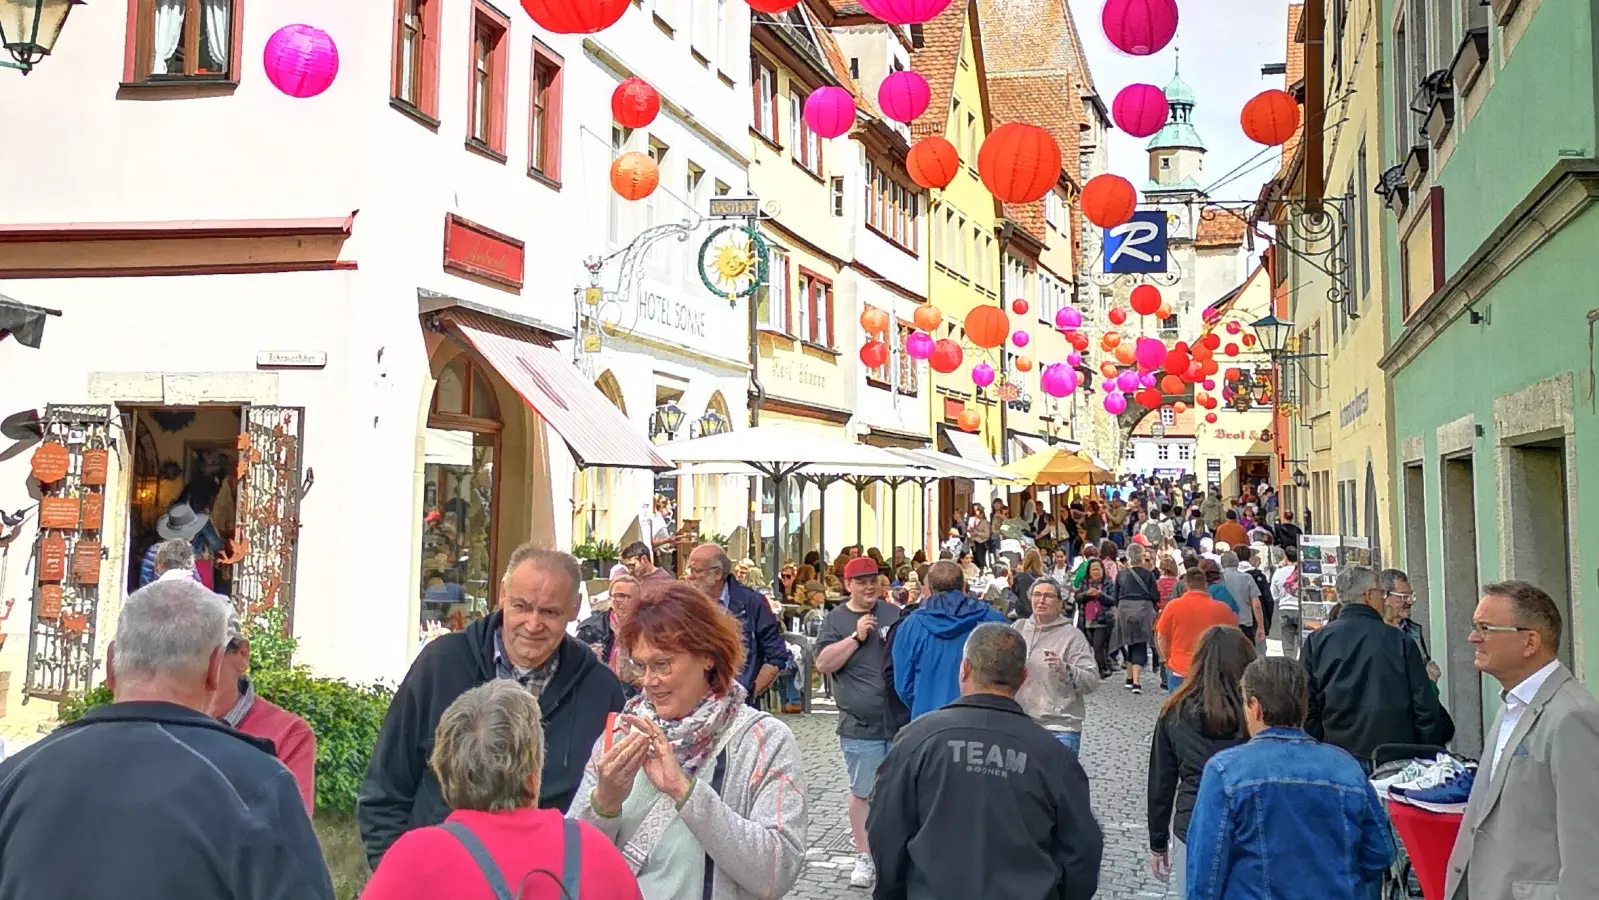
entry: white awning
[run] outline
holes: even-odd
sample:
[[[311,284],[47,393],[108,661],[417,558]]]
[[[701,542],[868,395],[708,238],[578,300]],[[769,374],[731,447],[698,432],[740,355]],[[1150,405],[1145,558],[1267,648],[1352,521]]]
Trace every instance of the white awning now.
[[[657,451],[679,465],[679,470],[697,470],[702,466],[748,466],[755,473],[777,478],[802,472],[833,470],[843,472],[859,469],[902,469],[906,462],[883,449],[861,444],[841,436],[775,424],[736,430],[706,437],[659,446]],[[700,474],[738,474],[734,471],[701,471]]]
[[[970,460],[947,453],[929,450],[898,448],[889,448],[891,452],[915,464],[928,466],[940,476],[973,480],[1010,481],[1013,477],[998,466],[978,460]]]
[[[944,432],[958,456],[966,460],[996,465],[999,463],[987,449],[980,435],[950,428]]]

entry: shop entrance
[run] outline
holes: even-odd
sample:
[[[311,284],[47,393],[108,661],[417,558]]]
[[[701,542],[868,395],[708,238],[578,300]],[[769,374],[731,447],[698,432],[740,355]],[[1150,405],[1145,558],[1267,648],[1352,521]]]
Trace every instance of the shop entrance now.
[[[1270,457],[1264,456],[1242,456],[1236,458],[1236,466],[1237,478],[1236,490],[1241,493],[1245,485],[1253,488],[1261,482],[1269,482],[1271,463]]]
[[[423,526],[421,561],[421,607],[420,638],[423,643],[447,631],[459,631],[488,614],[495,604],[497,544],[494,515],[499,480],[495,477],[502,426],[494,391],[481,367],[463,354],[450,361],[439,374],[424,435]]]

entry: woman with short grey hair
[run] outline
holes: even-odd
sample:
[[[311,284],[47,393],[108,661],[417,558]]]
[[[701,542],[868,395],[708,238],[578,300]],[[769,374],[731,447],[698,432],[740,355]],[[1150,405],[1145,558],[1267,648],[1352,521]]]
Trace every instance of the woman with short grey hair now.
[[[409,830],[388,850],[362,895],[363,900],[431,900],[442,896],[466,900],[497,900],[530,896],[529,885],[554,881],[569,900],[586,897],[640,900],[638,884],[615,846],[591,826],[564,818],[559,810],[539,810],[539,788],[546,755],[539,698],[513,679],[495,679],[462,694],[444,711],[436,731],[429,763],[437,777],[444,802],[453,810],[442,825]],[[547,884],[537,896],[550,895]]]
[[[1154,552],[1136,543],[1127,548],[1127,562],[1117,574],[1114,584],[1116,623],[1112,646],[1121,648],[1126,677],[1124,686],[1136,694],[1142,694],[1141,671],[1150,664],[1149,648],[1154,644],[1154,626],[1159,595],[1158,581],[1150,567],[1154,561]]]

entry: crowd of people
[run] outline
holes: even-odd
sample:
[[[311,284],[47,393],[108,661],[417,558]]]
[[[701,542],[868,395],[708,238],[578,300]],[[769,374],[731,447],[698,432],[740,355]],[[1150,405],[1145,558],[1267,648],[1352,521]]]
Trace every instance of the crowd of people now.
[[[1296,602],[1297,531],[1262,529],[1259,516],[1293,523],[1266,489],[1226,509],[1215,495],[1151,481],[1086,499],[1053,518],[1029,500],[1015,520],[1000,503],[989,518],[979,506],[933,554],[851,547],[825,567],[819,557],[783,566],[764,594],[718,544],[693,547],[677,580],[642,542],[626,548],[606,592],[580,622],[582,574],[571,555],[526,544],[509,554],[492,615],[427,643],[394,694],[359,792],[358,828],[373,874],[362,897],[380,900],[621,897],[655,900],[751,900],[787,896],[805,870],[810,812],[805,760],[788,724],[758,701],[774,689],[784,710],[815,684],[800,683],[782,622],[815,615],[814,668],[833,696],[855,861],[848,880],[880,900],[939,900],[983,895],[1089,900],[1099,888],[1105,837],[1090,803],[1093,781],[1079,760],[1089,717],[1085,697],[1119,676],[1127,692],[1166,691],[1147,760],[1150,869],[1187,898],[1373,898],[1396,853],[1391,825],[1369,779],[1384,746],[1447,746],[1455,729],[1435,684],[1440,674],[1408,613],[1415,597],[1404,572],[1349,565],[1340,571],[1338,616],[1300,642]],[[310,825],[316,740],[304,722],[254,696],[248,678],[249,646],[226,602],[189,575],[179,546],[155,554],[156,579],[126,599],[106,666],[115,699],[0,765],[0,900],[40,897],[332,898],[332,884]],[[1578,850],[1599,823],[1599,705],[1557,658],[1563,625],[1556,603],[1532,584],[1505,582],[1484,587],[1469,637],[1478,667],[1505,689],[1450,869],[1450,900],[1599,897],[1599,862]],[[1267,656],[1267,634],[1281,635],[1285,655]],[[94,865],[73,862],[79,846],[96,847]],[[1016,560],[993,539],[1024,545]]]

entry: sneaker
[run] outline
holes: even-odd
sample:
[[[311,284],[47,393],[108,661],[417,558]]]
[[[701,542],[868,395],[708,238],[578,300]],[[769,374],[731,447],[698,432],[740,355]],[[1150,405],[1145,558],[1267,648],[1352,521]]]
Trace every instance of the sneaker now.
[[[1135,695],[1140,695],[1143,693],[1141,685],[1135,684],[1130,686],[1131,692]]]
[[[1402,801],[1414,806],[1436,812],[1455,812],[1463,810],[1469,799],[1476,772],[1462,769],[1435,787],[1409,790],[1399,797]]]
[[[1124,688],[1130,690],[1134,689],[1135,685],[1129,676],[1124,682]]]
[[[858,888],[870,888],[874,886],[876,874],[875,866],[870,856],[862,853],[857,858],[850,877],[850,886]]]
[[[1440,756],[1435,763],[1425,765],[1421,774],[1409,782],[1398,782],[1389,786],[1390,796],[1403,797],[1415,792],[1429,790],[1445,783],[1465,771],[1465,767],[1451,756]]]

